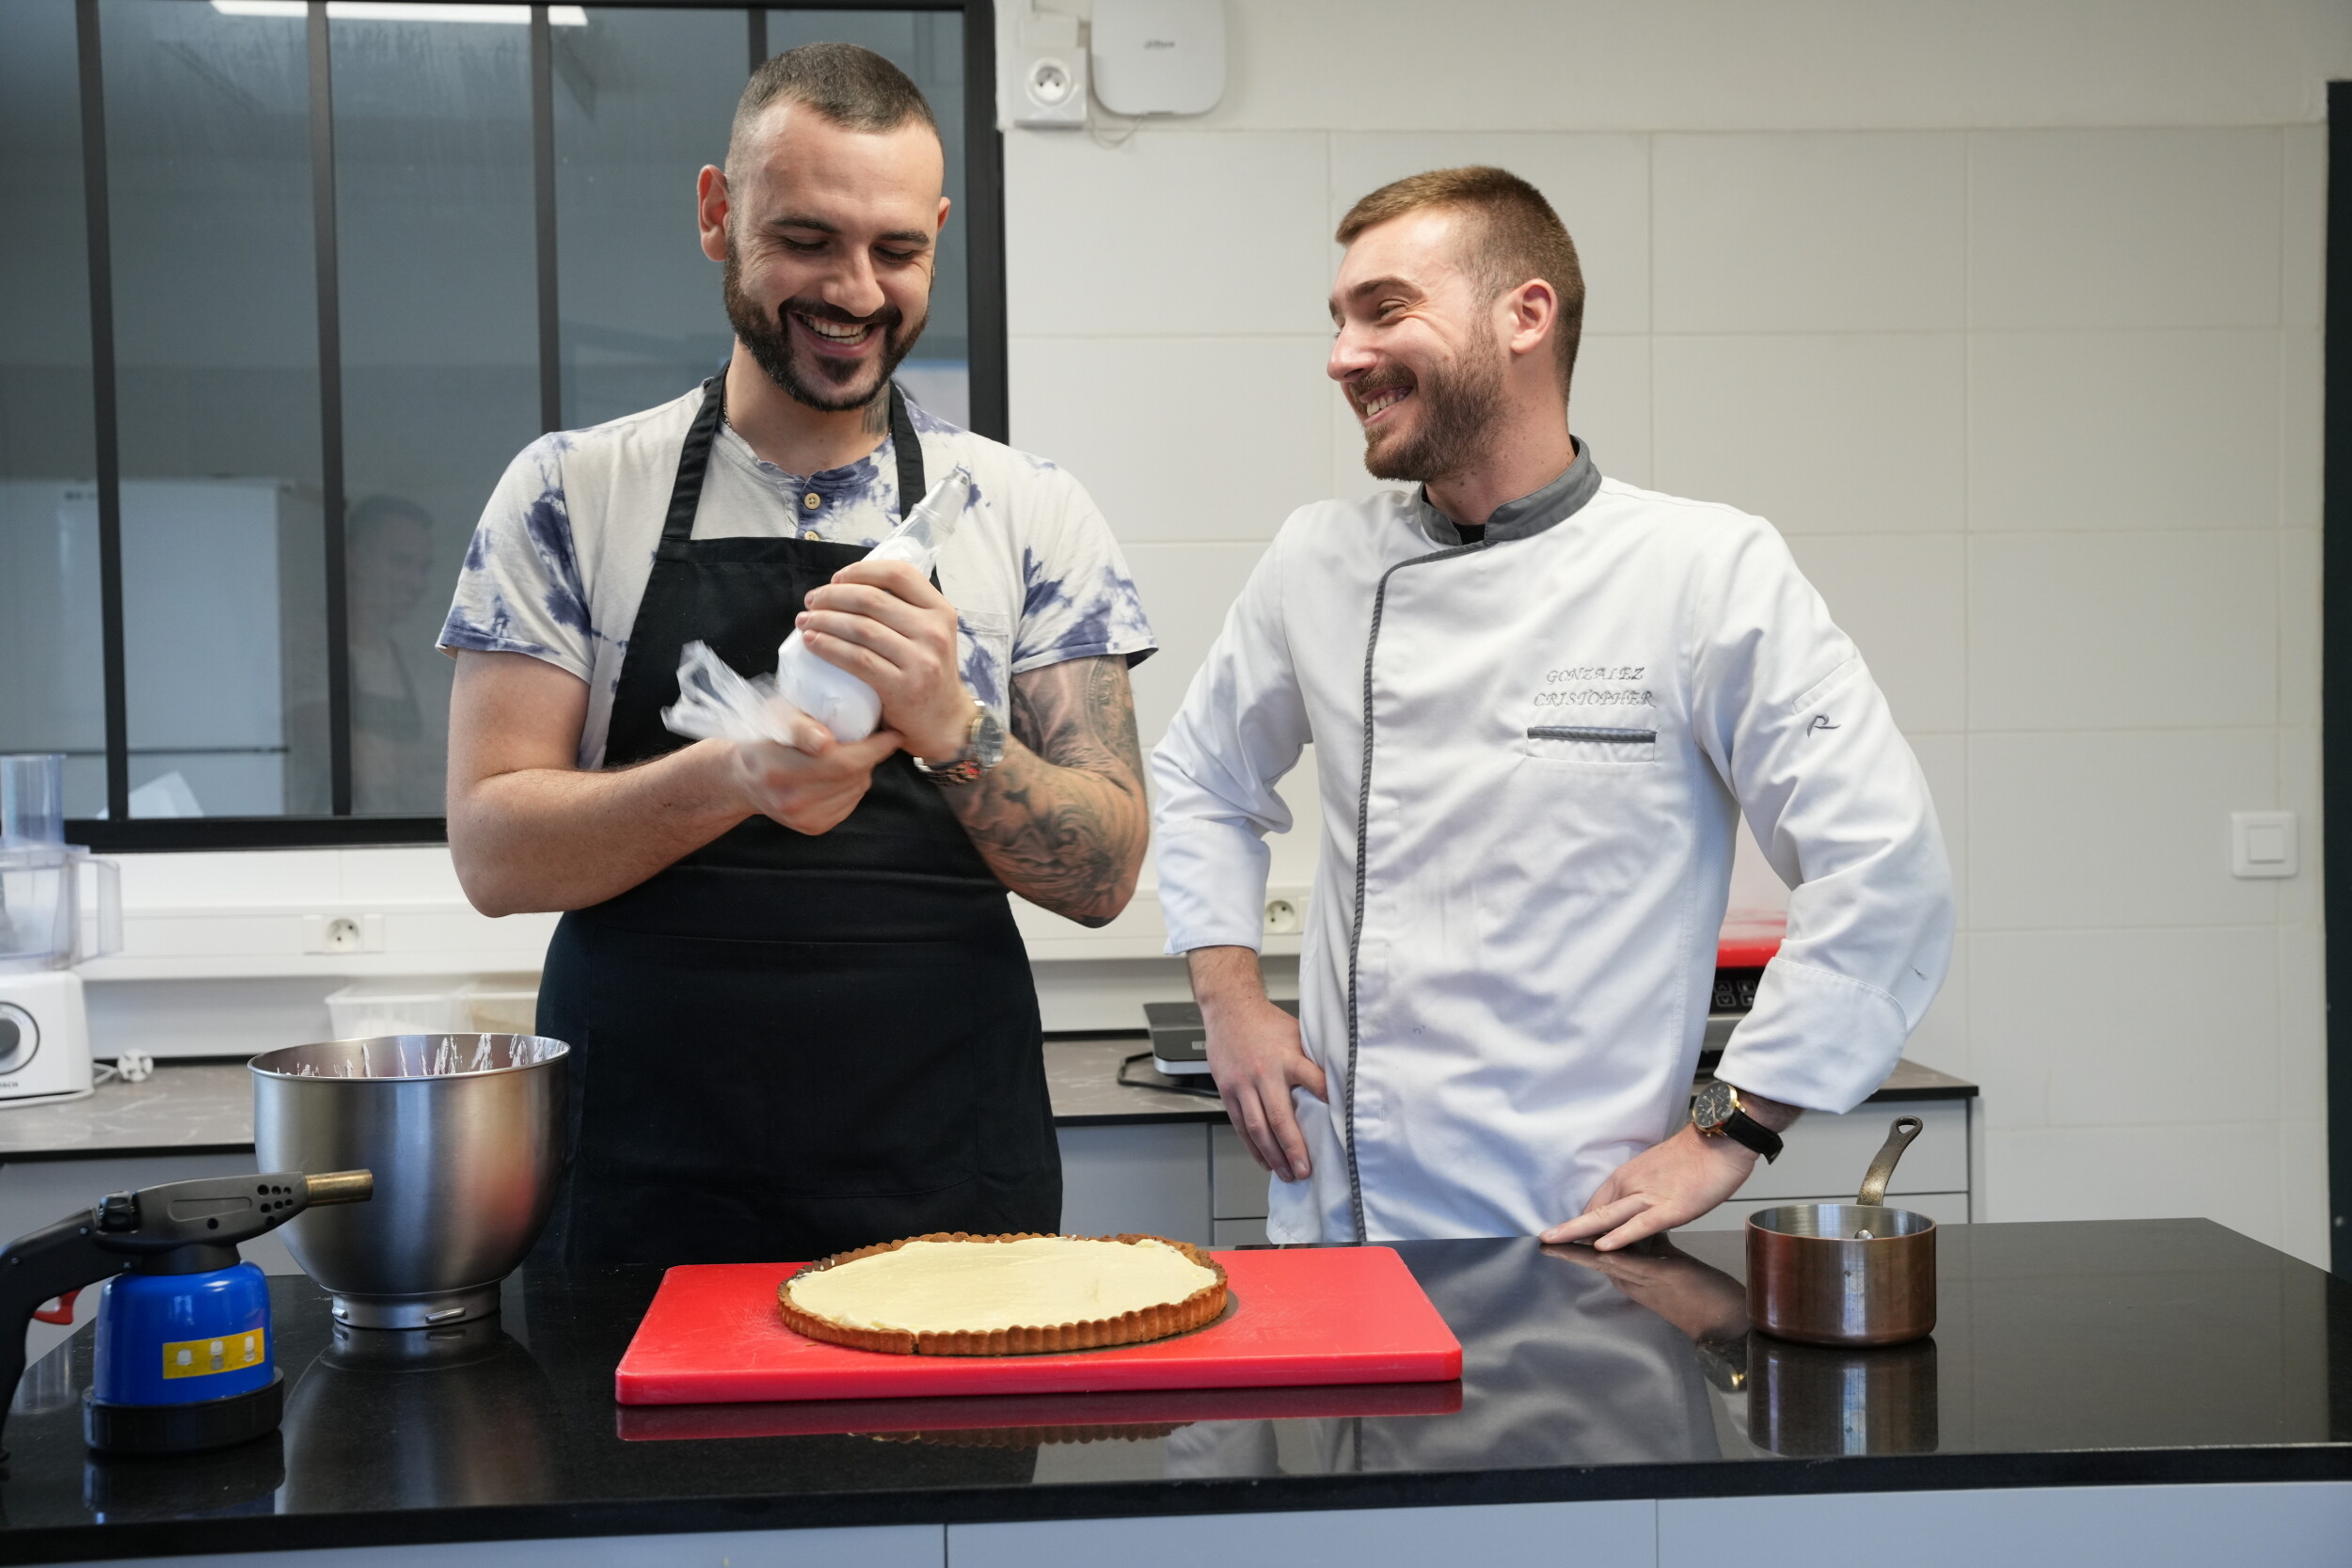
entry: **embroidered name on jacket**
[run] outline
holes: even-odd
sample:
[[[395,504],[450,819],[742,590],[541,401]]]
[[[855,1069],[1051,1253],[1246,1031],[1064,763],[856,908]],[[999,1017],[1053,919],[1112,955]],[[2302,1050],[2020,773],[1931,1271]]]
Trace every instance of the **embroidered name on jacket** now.
[[[1595,663],[1555,667],[1545,672],[1544,685],[1533,697],[1533,705],[1538,709],[1657,707],[1655,689],[1641,684],[1650,668],[1647,664]]]

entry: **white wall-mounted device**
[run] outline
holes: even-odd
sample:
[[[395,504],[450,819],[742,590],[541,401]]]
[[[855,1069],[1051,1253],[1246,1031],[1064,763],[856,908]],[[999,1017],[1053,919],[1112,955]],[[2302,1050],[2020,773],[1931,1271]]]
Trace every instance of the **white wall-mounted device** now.
[[[1222,0],[1095,0],[1089,30],[1095,93],[1105,108],[1123,116],[1196,115],[1211,111],[1222,97],[1225,75],[1225,32]]]
[[[2238,879],[2282,879],[2295,877],[2299,869],[2298,822],[2296,812],[2262,811],[2232,813],[2232,873]]]
[[[1079,21],[1075,16],[1009,6],[999,35],[999,129],[1015,127],[1043,129],[1084,129],[1089,116],[1088,56],[1079,40]]]

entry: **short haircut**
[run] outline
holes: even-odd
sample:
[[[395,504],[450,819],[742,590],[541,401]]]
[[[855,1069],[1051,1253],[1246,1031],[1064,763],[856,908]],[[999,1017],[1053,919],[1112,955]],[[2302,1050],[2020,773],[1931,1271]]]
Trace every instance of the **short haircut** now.
[[[1340,223],[1336,238],[1348,245],[1367,230],[1422,208],[1447,208],[1473,215],[1479,227],[1469,237],[1468,269],[1486,285],[1487,301],[1537,277],[1551,285],[1561,303],[1555,333],[1558,376],[1564,394],[1569,387],[1580,341],[1585,292],[1575,244],[1553,208],[1534,185],[1506,170],[1489,166],[1467,166],[1426,171],[1386,184],[1359,199]]]
[[[860,46],[829,41],[796,46],[765,61],[753,73],[739,102],[731,128],[728,161],[731,166],[762,113],[780,100],[803,104],[830,122],[854,132],[881,135],[915,121],[939,134],[931,108],[916,84],[884,56]]]

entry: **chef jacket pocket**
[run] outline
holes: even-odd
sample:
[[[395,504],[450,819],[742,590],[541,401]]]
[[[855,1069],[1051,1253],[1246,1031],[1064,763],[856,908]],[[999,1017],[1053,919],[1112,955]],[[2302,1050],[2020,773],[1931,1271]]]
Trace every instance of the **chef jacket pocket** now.
[[[1011,617],[1000,612],[959,609],[958,662],[965,686],[982,702],[1002,718],[1009,713],[1010,652],[1012,636]]]
[[[1626,726],[1539,725],[1528,727],[1516,748],[1523,754],[1543,761],[1606,768],[1655,763],[1658,757],[1658,734],[1655,729]]]

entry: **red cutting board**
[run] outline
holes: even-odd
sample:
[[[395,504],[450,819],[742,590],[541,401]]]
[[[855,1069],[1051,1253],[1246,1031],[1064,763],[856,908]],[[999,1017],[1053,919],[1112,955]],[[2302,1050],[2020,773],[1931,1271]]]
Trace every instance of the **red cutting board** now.
[[[622,1407],[614,1411],[616,1435],[625,1441],[696,1440],[837,1434],[1027,1432],[1042,1442],[1089,1441],[1096,1436],[1142,1435],[1137,1428],[1184,1426],[1203,1421],[1449,1416],[1462,1409],[1462,1384],[1450,1382],[1253,1388],[1196,1388],[1036,1395],[961,1396],[923,1399],[772,1402]]]
[[[857,1350],[808,1339],[784,1326],[775,1292],[799,1264],[683,1265],[669,1270],[615,1373],[616,1399],[625,1405],[1450,1381],[1461,1375],[1461,1347],[1397,1254],[1387,1246],[1220,1252],[1234,1305],[1217,1323],[1170,1339],[1095,1351],[1003,1357],[900,1355]]]

